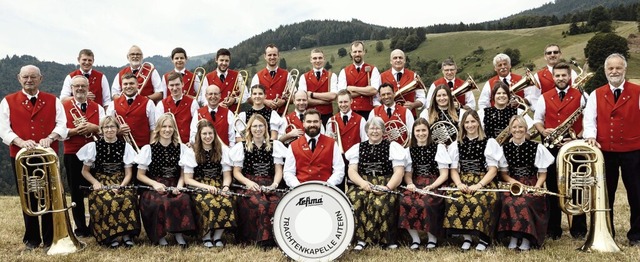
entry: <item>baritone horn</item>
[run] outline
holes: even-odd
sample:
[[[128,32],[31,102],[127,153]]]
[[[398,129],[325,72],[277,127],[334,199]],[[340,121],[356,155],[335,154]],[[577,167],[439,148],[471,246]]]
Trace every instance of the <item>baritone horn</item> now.
[[[74,102],[74,107],[72,107],[69,111],[73,119],[73,123],[75,127],[86,124],[87,120],[85,116],[80,113],[80,110],[78,110]],[[90,133],[83,135],[87,138],[93,138],[94,141],[97,141],[98,139],[96,136]]]
[[[296,84],[297,81],[299,76],[299,70],[296,69],[292,69],[289,73],[289,78],[286,85],[282,95],[282,99],[286,99],[286,103],[281,117],[283,118],[287,115],[288,109],[288,107],[297,89]]]
[[[130,144],[138,154],[140,150],[136,143],[134,138],[130,131],[123,134],[123,138],[125,141],[125,142]],[[120,126],[127,124],[126,122],[121,115],[117,114],[118,113],[114,111],[115,116]]]
[[[342,144],[339,125],[337,121],[336,120],[336,116],[333,116],[327,121],[325,133],[328,136],[334,139],[337,143],[339,147],[342,154],[344,154],[344,150],[342,146]]]
[[[573,140],[564,145],[559,151],[557,161],[558,186],[560,195],[559,200],[560,208],[569,215],[577,215],[591,213],[590,226],[586,242],[578,250],[584,251],[615,252],[621,251],[619,247],[615,242],[611,233],[611,222],[605,175],[603,153],[597,148],[590,145],[584,140]],[[572,194],[578,197],[572,199]]]
[[[478,90],[479,88],[470,74],[468,74],[467,78],[463,84],[459,87],[454,90],[451,91],[453,97],[458,97],[464,95],[469,92],[474,90]]]
[[[196,77],[199,81],[198,89],[194,98],[197,100],[202,90],[204,82],[204,79],[206,75],[206,69],[202,67],[196,67],[193,72],[193,76],[190,82],[191,83],[189,87],[185,93],[183,94],[187,95],[189,94],[191,89],[193,86]]]
[[[64,190],[59,173],[59,161],[56,152],[51,148],[44,148],[39,146],[31,149],[24,148],[19,151],[15,158],[15,167],[18,191],[23,212],[29,216],[40,216],[46,214],[51,214],[53,227],[53,239],[52,244],[46,255],[62,255],[76,252],[84,249],[85,243],[79,241],[73,233],[68,212],[68,210],[77,205],[72,202],[70,206],[67,206]]]
[[[141,66],[136,75],[136,79],[138,80],[138,83],[140,83],[140,79],[142,79],[142,83],[138,85],[138,95],[140,95],[143,89],[146,85],[150,79],[152,74],[155,69],[155,67],[152,63],[148,62],[144,62]]]

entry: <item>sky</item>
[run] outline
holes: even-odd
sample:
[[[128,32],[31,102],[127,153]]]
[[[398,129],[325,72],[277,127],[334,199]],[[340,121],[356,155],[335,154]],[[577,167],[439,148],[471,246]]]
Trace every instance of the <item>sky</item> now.
[[[95,65],[123,66],[127,63],[126,56],[129,47],[135,44],[141,47],[145,57],[156,55],[169,56],[172,49],[179,46],[185,48],[189,56],[213,53],[220,48],[230,48],[251,37],[279,27],[308,20],[328,20],[349,21],[355,18],[366,23],[391,27],[416,27],[447,23],[476,23],[499,19],[526,10],[538,7],[553,0],[508,1],[502,0],[457,0],[435,1],[431,0],[394,2],[390,1],[360,1],[338,0],[305,1],[277,0],[268,1],[246,0],[188,0],[184,1],[148,0],[129,1],[123,0],[88,1],[72,0],[63,1],[59,0],[0,0],[0,57],[30,54],[42,61],[53,61],[65,64],[77,64],[77,56],[80,49],[87,48],[92,49],[95,55]]]

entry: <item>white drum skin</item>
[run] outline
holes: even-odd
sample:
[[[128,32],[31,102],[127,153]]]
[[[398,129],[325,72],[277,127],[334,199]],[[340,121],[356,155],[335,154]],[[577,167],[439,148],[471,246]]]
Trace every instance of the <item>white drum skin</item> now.
[[[336,260],[347,250],[352,240],[355,226],[355,221],[351,204],[345,194],[335,187],[321,181],[310,181],[302,184],[287,193],[280,201],[275,211],[273,223],[274,237],[278,245],[287,256],[296,261],[327,261]]]

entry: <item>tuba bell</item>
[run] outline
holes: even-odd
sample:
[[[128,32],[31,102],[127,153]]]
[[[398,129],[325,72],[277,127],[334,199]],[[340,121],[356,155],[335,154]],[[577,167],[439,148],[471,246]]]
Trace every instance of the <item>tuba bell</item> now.
[[[619,252],[620,248],[615,242],[611,233],[610,209],[608,199],[603,156],[601,151],[583,140],[573,140],[564,145],[558,153],[557,168],[560,208],[569,215],[578,215],[591,212],[590,227],[586,242],[578,250],[582,251]],[[576,199],[571,198],[572,193],[576,195]]]
[[[73,233],[68,212],[68,210],[76,205],[73,201],[70,206],[67,206],[64,190],[59,173],[59,161],[56,152],[50,148],[37,147],[32,149],[23,148],[17,154],[15,158],[16,177],[17,181],[19,195],[23,212],[29,216],[40,216],[46,214],[52,214],[53,234],[53,239],[52,244],[46,255],[62,255],[76,252],[84,249],[85,243],[79,241]]]
[[[451,92],[453,97],[458,97],[464,95],[469,92],[474,90],[478,90],[479,89],[477,85],[469,73],[468,76],[464,84],[457,88]]]

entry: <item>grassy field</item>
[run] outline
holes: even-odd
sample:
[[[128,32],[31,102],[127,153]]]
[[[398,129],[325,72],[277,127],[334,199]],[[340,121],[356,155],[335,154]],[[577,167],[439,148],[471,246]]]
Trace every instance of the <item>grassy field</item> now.
[[[543,249],[526,252],[517,252],[508,250],[502,246],[492,246],[490,250],[482,253],[474,251],[463,253],[458,250],[459,241],[455,239],[448,243],[444,242],[437,250],[428,252],[424,251],[412,252],[406,246],[402,246],[397,250],[390,251],[377,248],[369,248],[359,254],[346,251],[340,260],[345,261],[463,261],[624,261],[638,261],[640,257],[640,247],[629,247],[626,238],[626,232],[629,227],[629,209],[624,188],[620,183],[615,205],[616,211],[615,217],[617,233],[616,240],[623,252],[613,254],[599,253],[586,253],[574,250],[585,242],[582,240],[574,240],[568,235],[566,222],[562,221],[565,233],[560,240],[547,240]],[[241,246],[229,244],[223,249],[208,249],[201,247],[199,241],[191,239],[191,247],[184,250],[177,247],[161,248],[150,245],[143,233],[137,240],[139,245],[131,249],[118,249],[114,250],[98,246],[93,238],[81,238],[88,245],[83,251],[69,255],[55,257],[56,261],[190,261],[284,261],[288,260],[277,248],[265,251],[252,246]],[[52,258],[45,255],[43,249],[39,249],[29,252],[23,252],[24,246],[21,242],[24,226],[22,221],[19,201],[18,197],[0,197],[0,223],[3,225],[0,230],[0,261],[51,261]]]

